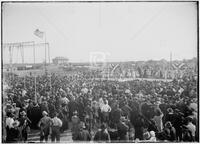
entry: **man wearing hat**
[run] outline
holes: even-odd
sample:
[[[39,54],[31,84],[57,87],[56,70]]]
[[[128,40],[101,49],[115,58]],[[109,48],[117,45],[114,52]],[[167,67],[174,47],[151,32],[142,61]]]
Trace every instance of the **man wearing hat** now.
[[[170,121],[167,121],[165,124],[165,129],[164,127],[163,132],[165,136],[165,140],[167,140],[171,142],[175,141],[174,142],[176,141],[176,131],[174,127],[172,125]]]
[[[6,113],[11,112],[12,112],[12,108],[13,108],[11,104],[7,103],[6,106],[5,111]]]
[[[150,139],[151,137],[150,133],[145,129],[143,133],[143,138],[145,141]]]
[[[54,142],[55,142],[55,139],[58,143],[60,140],[60,129],[62,125],[62,123],[61,119],[60,119],[56,116],[58,116],[58,112],[57,114],[55,111],[54,116],[52,119],[51,126],[52,133],[51,131],[51,141]]]
[[[90,141],[91,140],[91,136],[88,130],[84,129],[87,127],[85,127],[85,123],[84,122],[80,122],[79,127],[80,128],[76,138],[75,140],[82,141]]]
[[[80,120],[78,116],[78,112],[76,111],[72,114],[74,114],[72,117],[72,139],[75,140],[76,140],[77,134],[79,131],[79,126]]]
[[[125,117],[121,117],[119,122],[117,126],[118,132],[119,138],[120,136],[120,141],[125,142],[127,142],[129,138],[128,137],[128,133],[129,127],[126,123],[126,121]]]
[[[19,114],[24,111],[26,114],[27,112],[27,108],[25,102],[24,104],[23,102],[22,107],[19,111]],[[21,116],[22,115],[19,115],[19,119]]]
[[[42,112],[43,117],[41,119],[38,124],[38,127],[40,127],[40,142],[42,142],[45,138],[46,143],[48,140],[48,138],[50,131],[51,118],[49,117],[47,112],[45,111]]]
[[[12,129],[11,127],[10,132],[11,133],[7,134],[7,137],[9,137],[9,140],[8,138],[6,142],[9,143],[14,143],[19,142],[19,137],[20,133],[18,128],[19,124],[19,121],[15,120],[12,125]]]
[[[104,122],[101,126],[101,129],[98,131],[96,133],[94,137],[94,141],[101,142],[110,142],[110,134],[107,132],[106,125]]]
[[[20,113],[19,124],[20,136],[20,140],[24,142],[26,142],[28,138],[28,132],[30,129],[30,127],[29,127],[31,123],[31,122],[27,116],[26,117],[26,113],[27,112],[23,111]]]
[[[7,116],[5,124],[6,124],[6,142],[9,143],[7,142],[12,142],[13,140],[13,136],[11,135],[12,133],[13,128],[15,127],[13,125],[14,121],[14,117],[13,119],[14,115],[10,112],[7,112]]]
[[[38,122],[40,121],[42,114],[42,112],[39,106],[36,102],[33,102],[33,107],[29,109],[29,113],[28,111],[27,115],[30,119],[32,123],[31,124],[31,128],[34,129],[38,129]]]
[[[112,110],[111,113],[111,123],[112,121],[115,127],[116,127],[117,124],[120,120],[122,113],[122,111],[119,107],[119,105],[118,102]]]
[[[19,112],[20,108],[18,107],[16,107],[16,103],[13,103],[12,106],[12,111],[16,119],[17,118],[19,117]]]
[[[104,102],[101,108],[102,117],[103,119],[102,118],[103,122],[108,122],[109,120],[109,115],[112,109],[111,108],[109,105],[107,100],[105,98],[104,101],[102,102]]]
[[[156,139],[156,135],[154,131],[150,131],[150,136],[151,136],[149,140],[149,142],[156,142],[157,140]]]

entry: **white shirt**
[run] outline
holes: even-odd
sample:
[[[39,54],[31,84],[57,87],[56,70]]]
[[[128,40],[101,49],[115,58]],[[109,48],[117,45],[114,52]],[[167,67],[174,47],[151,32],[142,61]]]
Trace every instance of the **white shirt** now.
[[[151,137],[149,140],[149,142],[156,142],[156,140],[157,142],[156,137]]]
[[[186,127],[192,132],[192,136],[195,136],[196,128],[196,126],[190,122]]]
[[[66,104],[70,103],[69,102],[69,99],[65,97],[61,98],[61,101]]]
[[[61,127],[62,126],[62,122],[58,117],[54,117],[52,120],[53,126],[57,126]]]
[[[160,116],[154,116],[153,120],[156,122],[156,126],[158,127],[159,132],[162,131],[163,127],[162,119],[163,115],[162,113]]]
[[[111,107],[107,104],[104,104],[101,108],[101,112],[110,112],[111,111]]]
[[[104,104],[104,102],[102,98],[99,99],[99,102],[100,110]]]
[[[6,119],[6,126],[10,127],[8,128],[13,128],[14,119],[9,117],[7,118]]]

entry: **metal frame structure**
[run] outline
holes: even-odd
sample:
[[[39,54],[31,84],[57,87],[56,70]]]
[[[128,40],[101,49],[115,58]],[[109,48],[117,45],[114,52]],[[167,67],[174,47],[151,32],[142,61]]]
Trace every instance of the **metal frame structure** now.
[[[34,65],[36,64],[35,59],[35,47],[38,46],[44,45],[45,47],[45,73],[47,72],[46,65],[47,58],[46,57],[47,54],[46,47],[48,48],[48,53],[49,65],[50,63],[50,53],[49,44],[48,42],[47,44],[45,39],[45,43],[35,43],[34,41],[26,42],[9,43],[3,43],[3,50],[7,49],[8,47],[9,51],[9,63],[11,71],[11,77],[12,79],[13,67],[13,49],[15,48],[19,50],[20,48],[22,60],[22,64],[24,64],[24,48],[30,47],[33,48],[33,55],[34,61]],[[35,79],[35,101],[37,101],[36,83],[36,76]],[[26,87],[25,84],[25,76],[24,79],[24,88]]]
[[[11,67],[13,63],[12,62],[13,59],[12,54],[13,50],[11,49],[16,48],[17,48],[21,50],[22,63],[24,63],[24,48],[27,47],[32,47],[33,49],[33,53],[34,63],[35,65],[35,47],[37,46],[44,45],[45,47],[45,64],[47,60],[46,55],[47,51],[46,50],[46,45],[48,49],[48,54],[49,64],[50,62],[50,54],[49,43],[36,43],[32,41],[30,42],[26,42],[10,43],[3,43],[3,49],[9,48],[9,62]]]

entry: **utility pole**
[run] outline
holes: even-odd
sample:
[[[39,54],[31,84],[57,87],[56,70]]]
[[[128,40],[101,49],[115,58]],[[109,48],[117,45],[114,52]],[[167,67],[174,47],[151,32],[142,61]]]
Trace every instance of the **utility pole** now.
[[[170,76],[172,79],[172,52],[170,52]]]
[[[9,58],[10,66],[10,70],[11,74],[10,77],[12,81],[12,68],[13,70],[12,61],[12,46],[9,46],[9,56],[10,60]]]
[[[23,66],[24,64],[24,48],[22,44],[20,42],[19,46],[21,53],[22,61]],[[25,72],[24,79],[24,91],[26,88],[26,74]],[[25,70],[26,70],[26,66],[25,68],[22,69]]]
[[[170,70],[173,70],[171,69],[172,67],[172,52],[170,52]]]

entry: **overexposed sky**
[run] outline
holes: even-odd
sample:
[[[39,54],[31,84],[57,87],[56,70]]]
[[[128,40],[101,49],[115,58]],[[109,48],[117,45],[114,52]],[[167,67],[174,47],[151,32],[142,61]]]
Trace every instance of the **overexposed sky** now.
[[[64,2],[56,3],[3,3],[3,28],[3,43],[17,42],[34,41],[37,43],[44,42],[44,39],[37,38],[33,33],[36,28],[46,32],[46,39],[50,46],[50,53],[51,59],[57,56],[61,56],[68,57],[71,62],[87,62],[99,56],[102,57],[103,53],[107,61],[145,60],[155,59],[156,60],[164,59],[169,60],[170,52],[172,52],[172,59],[189,59],[197,56],[197,7],[195,2],[116,2],[108,3],[103,2],[99,3],[87,3],[89,2],[75,3]],[[24,50],[25,61],[33,62],[33,50],[29,47]],[[36,47],[36,61],[44,60],[44,47]],[[21,54],[19,50],[15,49],[13,52],[13,62],[21,62]],[[8,50],[4,50],[4,58],[5,56],[8,62]]]

